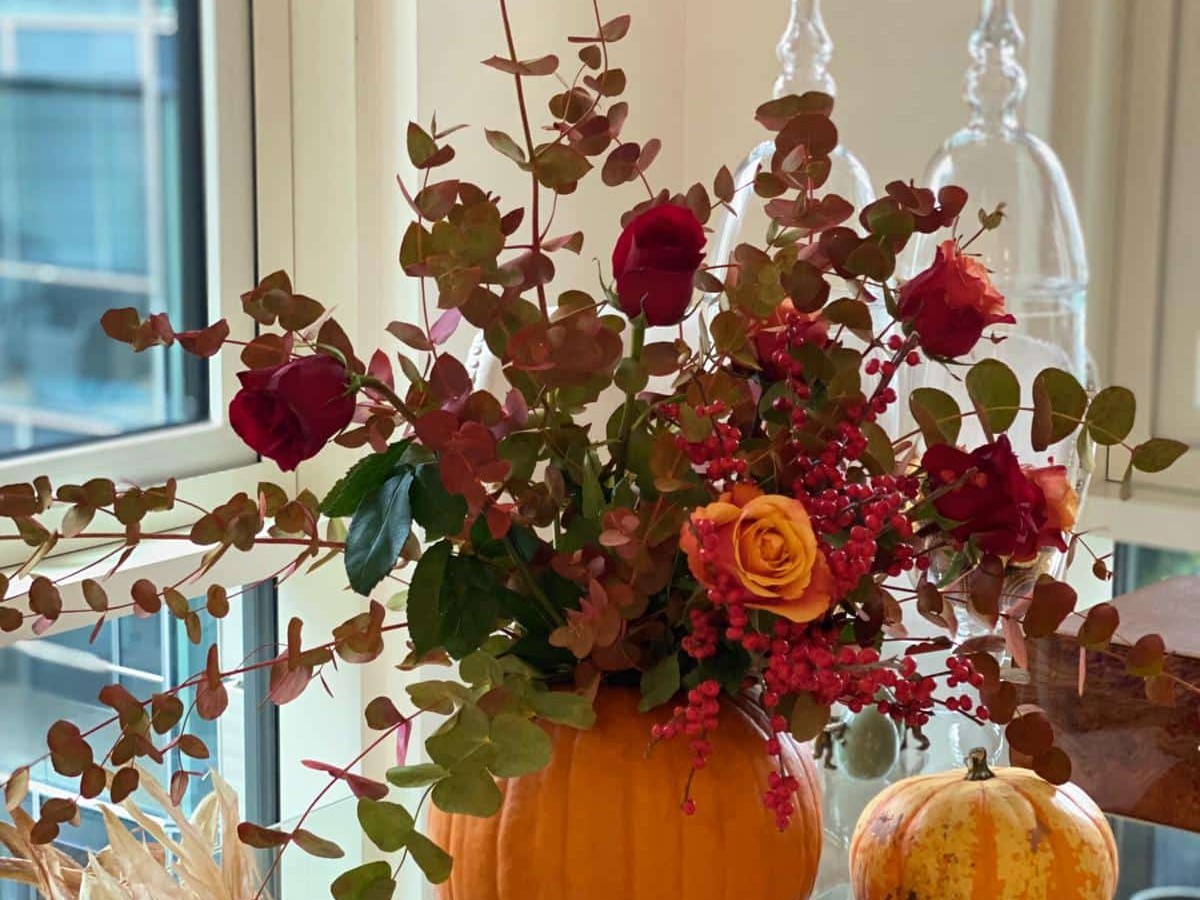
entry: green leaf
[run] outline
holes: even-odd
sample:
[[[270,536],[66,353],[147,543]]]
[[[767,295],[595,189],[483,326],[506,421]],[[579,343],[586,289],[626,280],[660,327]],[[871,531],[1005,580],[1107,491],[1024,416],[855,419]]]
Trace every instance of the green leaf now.
[[[447,565],[452,555],[452,545],[447,541],[441,541],[425,551],[417,564],[411,579],[407,604],[409,632],[413,643],[414,654],[423,656],[438,647],[442,640],[442,622],[440,610],[440,601]]]
[[[447,561],[445,577],[438,600],[441,625],[441,644],[452,657],[459,660],[476,650],[495,629],[504,596],[512,593],[500,585],[492,569],[477,558],[466,556],[452,556]]]
[[[519,715],[505,713],[498,716],[492,721],[490,738],[495,753],[489,768],[496,777],[518,777],[539,771],[549,764],[554,749],[549,735],[535,723]]]
[[[1033,382],[1034,412],[1034,433],[1033,448],[1039,452],[1063,440],[1075,431],[1083,417],[1087,407],[1087,392],[1072,375],[1060,369],[1048,368],[1039,373]]]
[[[546,691],[533,694],[529,699],[530,705],[538,717],[552,723],[564,725],[582,730],[591,729],[596,723],[596,714],[592,704],[586,697],[575,693],[562,691]]]
[[[406,690],[413,704],[419,709],[445,715],[452,713],[456,707],[471,703],[473,699],[471,692],[465,687],[457,682],[441,680],[428,680],[407,685]]]
[[[1128,435],[1132,429],[1136,413],[1136,399],[1132,392],[1125,388],[1117,386],[1112,386],[1100,391],[1092,400],[1085,417],[1091,439],[1098,445],[1109,446],[1121,443]]]
[[[410,470],[388,478],[378,490],[366,496],[356,511],[349,527],[344,556],[347,574],[352,588],[361,595],[368,596],[373,588],[392,570],[411,531],[412,519],[409,491],[414,477]]]
[[[320,506],[321,514],[332,518],[353,515],[366,495],[380,488],[391,474],[410,444],[409,439],[393,443],[383,454],[372,454],[358,461],[327,493]]]
[[[965,378],[966,389],[978,413],[980,421],[989,438],[1008,429],[1015,419],[1020,403],[1020,385],[1016,376],[1008,366],[996,359],[985,359],[972,366]]]
[[[599,519],[604,503],[604,497],[598,475],[600,468],[594,453],[589,452],[584,458],[582,492],[582,507],[584,516],[590,519]]]
[[[428,463],[417,467],[411,490],[412,518],[425,529],[427,540],[435,540],[445,536],[457,535],[462,529],[468,509],[465,498],[447,491],[442,481],[438,464]]]
[[[681,688],[681,675],[678,654],[672,653],[641,675],[641,698],[639,704],[639,711],[646,712],[670,701]]]
[[[485,137],[490,146],[515,163],[524,168],[526,163],[525,151],[520,147],[512,137],[502,131],[485,129]]]
[[[809,741],[821,734],[830,718],[830,707],[817,702],[811,693],[804,692],[796,695],[794,704],[789,718],[790,722],[790,732],[795,739],[802,742]]]
[[[436,733],[426,740],[426,749],[432,760],[451,772],[469,760],[475,760],[484,755],[478,752],[490,744],[490,723],[486,714],[476,706],[465,706]],[[481,771],[483,765],[476,767]]]
[[[830,322],[845,326],[853,331],[869,332],[872,328],[872,322],[870,310],[863,301],[851,298],[841,298],[825,306],[821,315]]]
[[[357,816],[364,833],[380,850],[386,853],[396,852],[403,847],[406,839],[414,828],[414,819],[404,806],[393,802],[359,799],[357,807]]]
[[[444,812],[487,818],[498,812],[503,801],[502,793],[491,776],[484,770],[470,772],[454,773],[433,786],[431,797],[435,805]]]
[[[452,858],[443,850],[424,835],[415,831],[409,835],[405,845],[413,859],[431,884],[441,884],[449,878],[452,867]]]
[[[545,187],[556,190],[572,185],[592,169],[592,165],[582,153],[564,144],[552,143],[541,145],[536,151],[533,160],[533,168],[538,181]]]
[[[873,422],[865,421],[859,427],[868,442],[866,453],[863,462],[872,473],[876,475],[891,474],[895,468],[895,458],[894,449],[891,438],[883,428]]]
[[[952,445],[956,443],[962,422],[961,412],[956,401],[950,394],[935,388],[922,387],[912,390],[909,401],[910,409],[921,431],[927,446],[945,443]]]
[[[1160,472],[1168,468],[1189,449],[1189,445],[1179,441],[1160,438],[1153,438],[1134,447],[1132,458],[1132,466],[1142,472],[1151,473]]]
[[[459,669],[460,677],[467,683],[473,685],[497,685],[502,682],[504,673],[503,669],[497,660],[492,656],[479,649],[462,659]]]
[[[1032,638],[1043,638],[1055,633],[1064,620],[1074,611],[1077,600],[1077,593],[1070,586],[1044,575],[1039,577],[1033,592],[1031,603],[1023,618],[1023,628],[1026,636]]]
[[[392,868],[386,861],[376,861],[361,865],[344,873],[332,882],[330,889],[335,900],[385,900],[393,894],[396,886],[392,878]]]
[[[297,828],[291,835],[292,842],[310,855],[321,858],[330,859],[343,858],[345,854],[341,847],[334,842],[301,828]]]
[[[426,787],[445,777],[450,773],[441,766],[433,763],[424,763],[406,766],[396,766],[389,769],[386,774],[387,781],[394,786],[400,788],[419,788]]]

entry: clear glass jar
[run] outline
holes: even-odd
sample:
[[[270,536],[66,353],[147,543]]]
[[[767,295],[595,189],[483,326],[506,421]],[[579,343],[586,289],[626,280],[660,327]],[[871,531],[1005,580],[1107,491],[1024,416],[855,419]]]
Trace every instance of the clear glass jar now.
[[[1024,39],[1013,12],[1012,0],[982,0],[981,18],[968,44],[972,62],[966,76],[966,99],[971,112],[968,124],[947,139],[930,162],[924,182],[935,191],[950,183],[966,188],[971,198],[958,228],[967,237],[977,228],[974,211],[1006,205],[1003,225],[980,236],[970,249],[980,253],[1017,323],[993,329],[1003,342],[980,341],[968,362],[991,356],[1000,359],[1015,371],[1027,392],[1037,373],[1050,366],[1066,370],[1086,385],[1089,381],[1089,359],[1086,347],[1086,294],[1088,271],[1083,236],[1073,195],[1061,164],[1053,149],[1025,128],[1019,115],[1028,83],[1019,58]],[[1023,462],[1040,465],[1052,462],[1068,465],[1077,477],[1081,474],[1072,438],[1036,454],[1029,439],[1028,415],[1023,415],[1008,435]],[[969,408],[959,369],[952,373],[940,365],[929,364],[905,371],[899,387],[902,393],[924,385],[945,390]],[[944,234],[918,235],[907,259],[907,274],[911,277],[929,265]],[[976,447],[986,439],[976,421],[964,420],[960,444]]]
[[[829,68],[833,51],[833,43],[821,17],[820,0],[790,0],[791,13],[786,28],[777,46],[781,69],[772,94],[776,98],[815,90],[836,97],[836,85]],[[748,240],[761,244],[769,224],[761,201],[750,187],[758,170],[768,165],[776,149],[769,139],[755,147],[733,173],[736,192],[732,203],[733,213],[726,211],[718,226],[711,259],[716,263],[727,263],[737,245]],[[875,199],[874,189],[864,166],[843,144],[837,147],[831,157],[832,169],[822,191],[840,195],[860,209]]]

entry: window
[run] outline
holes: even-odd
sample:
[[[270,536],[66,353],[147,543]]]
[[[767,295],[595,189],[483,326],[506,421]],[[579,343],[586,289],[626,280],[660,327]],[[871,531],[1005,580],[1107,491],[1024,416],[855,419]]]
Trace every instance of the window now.
[[[205,648],[216,641],[223,659],[261,658],[275,648],[275,604],[273,587],[249,589],[220,623],[205,617],[200,644],[190,643],[180,622],[164,615],[143,619],[130,616],[108,621],[90,642],[90,626],[36,640],[19,642],[0,651],[0,701],[10,717],[0,735],[0,772],[4,773],[43,754],[46,730],[57,719],[66,719],[85,729],[108,718],[112,711],[97,702],[97,693],[107,683],[120,683],[140,699],[203,670]],[[240,794],[244,815],[257,821],[271,821],[278,817],[277,741],[278,733],[276,706],[263,703],[266,675],[255,671],[242,683],[230,683],[230,709],[214,723],[191,717],[186,728],[208,744],[214,755],[207,761],[186,761],[190,772],[216,767]],[[108,844],[101,813],[94,805],[81,807],[81,827],[64,829],[57,845],[82,861]],[[74,796],[72,780],[60,777],[45,761],[31,771],[31,790],[24,807],[35,815],[38,804],[55,795]],[[164,785],[179,764],[178,754],[169,754],[161,768],[141,759]],[[34,896],[18,885],[0,880],[0,900],[25,900]],[[189,810],[209,789],[194,778],[182,805]],[[149,811],[154,805],[143,797],[138,801]],[[105,746],[103,733],[95,743]]]
[[[106,338],[98,325],[102,312],[115,306],[166,312],[177,329],[198,328],[226,314],[225,306],[254,281],[252,134],[248,0],[0,0],[0,322],[0,481],[25,480],[36,470],[59,480],[125,465],[120,475],[140,481],[213,471],[253,461],[221,422],[237,354],[206,364],[174,349],[137,353]],[[248,337],[250,324],[230,315],[236,337]]]
[[[205,322],[202,171],[197,6],[184,0],[56,3],[34,0],[0,2],[0,313],[6,325],[0,338],[0,454],[11,454],[200,419],[208,415],[204,370],[177,353],[133,354],[99,334],[98,319],[105,309],[116,306],[167,311],[178,327],[194,327]]]

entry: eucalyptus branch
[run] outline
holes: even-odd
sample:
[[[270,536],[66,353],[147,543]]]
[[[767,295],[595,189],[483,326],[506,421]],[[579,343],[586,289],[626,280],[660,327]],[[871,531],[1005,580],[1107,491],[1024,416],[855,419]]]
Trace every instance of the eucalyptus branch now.
[[[521,74],[515,72],[513,76],[527,154],[530,164],[530,171],[532,194],[530,213],[531,248],[534,255],[540,254],[542,239],[540,221],[540,186],[536,171],[535,148]],[[510,59],[515,66],[520,61],[517,53],[506,0],[498,0]],[[536,289],[539,307],[543,320],[549,322],[549,310],[545,287],[539,280]]]

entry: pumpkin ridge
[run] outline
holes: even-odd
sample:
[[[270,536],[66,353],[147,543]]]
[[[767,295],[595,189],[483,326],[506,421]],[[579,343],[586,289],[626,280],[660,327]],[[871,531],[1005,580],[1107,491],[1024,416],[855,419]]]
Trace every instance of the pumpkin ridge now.
[[[908,839],[907,826],[916,821],[919,815],[937,795],[940,786],[937,782],[935,777],[928,780],[913,784],[911,793],[916,794],[918,787],[932,787],[913,810],[897,824],[898,837],[897,846],[892,850],[891,857],[895,862],[896,875],[892,883],[898,886],[903,883],[905,861],[908,854],[907,843]],[[902,794],[897,794],[898,799]]]
[[[1090,821],[1097,827],[1103,836],[1105,845],[1114,873],[1114,883],[1119,870],[1119,855],[1114,838],[1111,834],[1103,815],[1096,816],[1080,801],[1076,793],[1079,789],[1074,784],[1067,784],[1063,788],[1074,788],[1074,790],[1066,790],[1060,789],[1059,793],[1062,795]]]
[[[976,817],[977,827],[975,833],[976,841],[974,867],[971,891],[972,900],[989,900],[995,893],[996,884],[988,881],[999,868],[999,860],[998,833],[992,812],[988,809],[990,801],[988,792],[995,789],[989,783],[996,780],[994,775],[986,781],[967,782],[975,788],[976,796],[974,800],[977,813]],[[1056,897],[1061,896],[1055,891],[1051,891],[1049,896]],[[1000,784],[1000,790],[1006,785]]]

